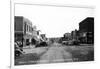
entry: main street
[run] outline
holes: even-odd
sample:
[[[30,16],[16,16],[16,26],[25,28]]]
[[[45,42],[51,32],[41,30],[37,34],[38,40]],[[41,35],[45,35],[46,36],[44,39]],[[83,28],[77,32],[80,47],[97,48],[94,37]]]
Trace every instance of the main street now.
[[[40,59],[38,63],[49,63],[58,62],[62,62],[66,61],[71,62],[72,60],[72,54],[64,50],[64,48],[61,44],[57,43],[53,43],[50,47],[47,52],[40,57]]]
[[[85,45],[78,46],[72,45],[74,46],[63,45],[59,43],[56,43],[56,42],[46,47],[38,47],[36,48],[31,46],[23,49],[23,51],[26,53],[24,54],[19,57],[15,59],[15,65],[20,65],[33,64],[48,63],[63,62],[67,62],[78,61],[82,61],[93,60],[93,50],[94,52],[93,47],[93,45],[87,45],[83,46]]]
[[[61,44],[57,43],[55,43],[51,44],[51,45],[47,47],[43,47],[33,48],[35,47],[32,48],[24,49],[25,54],[21,56],[21,58],[16,59],[15,65],[16,64],[32,64],[43,63],[47,63],[60,62],[68,61],[69,62],[70,61],[71,63],[72,59],[72,54],[64,50],[64,48]]]

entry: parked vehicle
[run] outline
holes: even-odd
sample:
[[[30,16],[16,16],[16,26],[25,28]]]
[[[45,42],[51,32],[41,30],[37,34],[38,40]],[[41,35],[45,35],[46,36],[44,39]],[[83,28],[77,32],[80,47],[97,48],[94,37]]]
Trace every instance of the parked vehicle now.
[[[70,41],[62,41],[62,44],[69,45],[73,45],[73,41],[69,40]]]
[[[35,46],[37,47],[46,47],[48,45],[47,42],[40,42],[40,43]]]
[[[79,45],[80,41],[79,43],[79,40],[71,40],[73,41],[73,45]]]
[[[23,43],[20,41],[18,41],[16,42],[19,47],[21,50],[22,51],[23,51],[22,47],[23,49]]]
[[[30,45],[30,42],[26,42],[26,45]]]
[[[17,43],[15,43],[14,45],[15,47],[15,51],[14,49],[15,53],[15,58],[21,56],[19,55],[23,54],[23,52],[22,48],[19,47]]]
[[[68,41],[62,41],[62,44],[68,45]]]
[[[79,41],[77,40],[73,40],[75,39],[71,40],[62,41],[62,44],[69,45],[79,45]]]

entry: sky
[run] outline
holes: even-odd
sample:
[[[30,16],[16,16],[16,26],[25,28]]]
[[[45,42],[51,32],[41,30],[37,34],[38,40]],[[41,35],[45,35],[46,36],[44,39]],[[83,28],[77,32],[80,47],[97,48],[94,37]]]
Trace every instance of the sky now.
[[[51,37],[62,37],[64,33],[68,33],[67,32],[69,33],[74,30],[77,29],[78,31],[79,27],[79,23],[83,20],[88,17],[94,17],[94,9],[88,8],[81,8],[65,7],[49,6],[32,5],[18,4],[16,4],[15,7],[15,16],[22,16],[28,19],[32,22],[33,26],[35,25],[37,28],[37,30],[41,30],[40,34],[41,33],[42,34],[46,34],[46,37],[50,38]]]

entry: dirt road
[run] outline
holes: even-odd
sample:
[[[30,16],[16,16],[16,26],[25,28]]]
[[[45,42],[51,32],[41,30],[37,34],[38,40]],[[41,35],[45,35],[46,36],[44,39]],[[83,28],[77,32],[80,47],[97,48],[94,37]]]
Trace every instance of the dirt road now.
[[[50,47],[47,52],[40,57],[40,61],[37,63],[48,63],[59,62],[63,62],[65,61],[68,62],[66,61],[71,62],[72,60],[72,54],[64,50],[64,48],[61,44],[57,43],[53,43]]]

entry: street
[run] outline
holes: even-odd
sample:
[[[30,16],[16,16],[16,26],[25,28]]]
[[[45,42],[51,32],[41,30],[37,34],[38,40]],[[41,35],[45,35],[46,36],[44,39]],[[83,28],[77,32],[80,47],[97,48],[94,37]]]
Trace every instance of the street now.
[[[91,58],[93,54],[92,51],[93,53],[93,46],[65,46],[59,43],[55,43],[57,42],[54,43],[49,46],[45,47],[41,47],[33,48],[35,47],[31,48],[24,49],[22,50],[26,53],[24,54],[18,58],[15,59],[15,65],[21,65],[32,64],[36,64],[49,63],[64,62],[68,62],[79,61],[83,61],[84,59],[84,61],[89,59],[94,60],[92,59]]]
[[[68,61],[71,62],[72,60],[72,54],[64,50],[64,48],[61,44],[55,43],[53,43],[47,52],[40,57],[40,61],[37,63],[47,63],[60,62]]]

